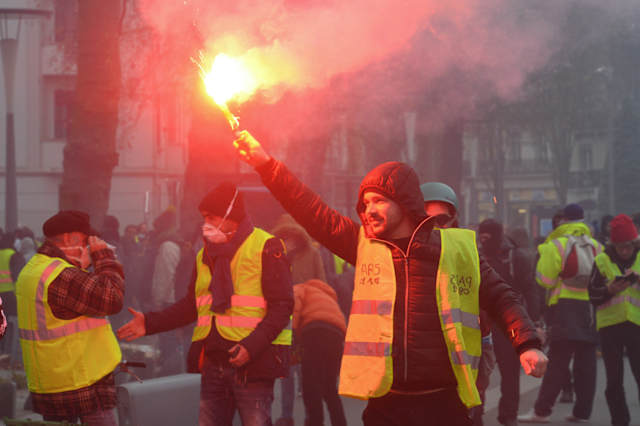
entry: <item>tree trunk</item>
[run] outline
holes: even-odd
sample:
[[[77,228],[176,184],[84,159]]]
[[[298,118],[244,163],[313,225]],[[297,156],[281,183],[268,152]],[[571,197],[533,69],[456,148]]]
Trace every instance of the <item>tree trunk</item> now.
[[[119,27],[120,11],[119,2],[99,0],[79,0],[78,5],[78,26],[77,77],[74,107],[72,112],[67,143],[64,150],[63,176],[59,196],[59,209],[70,209],[83,210],[90,214],[93,225],[99,229],[108,210],[113,169],[118,164],[118,155],[116,151],[116,133],[118,125],[118,106],[120,94],[121,76],[119,44]]]

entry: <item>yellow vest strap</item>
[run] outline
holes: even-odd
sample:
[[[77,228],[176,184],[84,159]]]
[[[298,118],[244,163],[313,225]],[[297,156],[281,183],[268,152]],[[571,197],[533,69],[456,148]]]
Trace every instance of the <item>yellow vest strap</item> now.
[[[479,321],[477,315],[464,311],[458,308],[454,309],[443,309],[441,313],[442,320],[443,324],[448,325],[452,325],[455,323],[461,323],[463,326],[475,329],[480,329]]]
[[[547,286],[554,286],[557,282],[557,277],[556,279],[552,279],[543,275],[543,274],[538,271],[536,273],[536,279],[540,282]]]
[[[73,322],[63,326],[52,329],[33,330],[21,329],[19,331],[20,338],[24,340],[31,340],[35,341],[44,340],[51,340],[71,335],[77,333],[101,327],[110,323],[105,318],[88,318],[86,319]]]
[[[563,266],[564,268],[564,262],[566,261],[565,256],[565,251],[564,247],[561,242],[557,239],[553,239],[555,240],[552,240],[553,244],[555,245],[558,250],[560,256],[562,260]]]
[[[53,260],[44,270],[39,280],[37,289],[36,290],[36,313],[38,330],[47,330],[46,322],[46,318],[44,298],[45,284],[49,277],[54,271],[61,263],[59,260]]]
[[[618,294],[610,299],[610,300],[596,307],[597,310],[602,310],[612,306],[625,303],[625,302],[640,308],[640,300],[632,296],[628,295],[620,295]]]
[[[391,346],[389,343],[375,342],[354,342],[346,341],[345,344],[343,354],[347,355],[366,356],[377,356],[375,357],[390,356],[391,354]]]
[[[465,351],[451,351],[451,359],[455,364],[462,365],[471,365],[473,369],[477,369],[479,365],[480,361],[480,357],[471,355]]]
[[[197,326],[199,327],[208,326],[210,323],[212,316],[213,315],[200,315],[199,317],[198,315]]]
[[[375,314],[382,315],[386,315],[390,314],[392,309],[392,305],[391,301],[387,300],[353,300],[352,305],[351,314],[361,314],[370,315]]]

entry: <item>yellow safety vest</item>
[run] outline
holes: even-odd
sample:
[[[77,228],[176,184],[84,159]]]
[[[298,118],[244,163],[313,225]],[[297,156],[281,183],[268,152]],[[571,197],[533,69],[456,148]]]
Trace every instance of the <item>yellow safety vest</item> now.
[[[536,280],[540,286],[550,290],[547,303],[550,307],[558,303],[560,298],[589,301],[588,289],[584,287],[579,288],[570,286],[561,279],[560,274],[569,254],[565,249],[568,243],[567,234],[592,236],[589,229],[583,222],[574,222],[561,225],[549,235],[544,243],[538,246],[539,258],[536,268]],[[596,255],[602,252],[603,246],[595,240],[593,240],[596,250]]]
[[[366,238],[361,227],[359,238],[352,307],[349,320],[340,374],[339,394],[364,399],[383,396],[390,390],[393,382],[392,344],[393,340],[393,314],[396,292],[396,281],[391,249],[382,242]],[[480,282],[479,259],[473,231],[461,229],[441,229],[441,254],[436,283],[437,301],[443,335],[448,349],[451,365],[458,384],[457,389],[461,401],[468,407],[479,405],[481,401],[475,384],[481,352],[481,333],[479,323],[479,288]]]
[[[231,307],[221,314],[211,311],[212,295],[209,289],[211,278],[211,272],[208,266],[202,261],[203,249],[197,254],[197,275],[195,287],[195,296],[198,315],[197,324],[193,331],[192,341],[198,341],[206,338],[210,332],[213,316],[217,317],[215,321],[217,330],[223,338],[233,341],[240,341],[249,335],[263,319],[266,313],[266,301],[262,292],[262,254],[265,243],[274,236],[256,227],[236,252],[231,261],[231,275],[234,289],[234,293],[231,298]],[[287,327],[281,331],[272,343],[282,345],[291,345],[292,334],[290,321]]]
[[[35,393],[58,393],[82,388],[93,384],[114,370],[121,359],[121,351],[108,319],[101,317],[82,316],[69,320],[62,320],[54,316],[48,303],[48,287],[63,270],[74,266],[62,259],[49,257],[38,253],[28,262],[19,275],[16,293],[18,313],[18,324],[20,340],[29,390]]]
[[[10,260],[14,253],[16,252],[10,248],[0,249],[0,293],[7,292],[15,292],[15,285],[11,277],[10,268]]]
[[[597,329],[629,321],[640,326],[640,286],[636,284],[630,286],[623,291],[615,295],[608,301],[596,307],[596,315]],[[616,276],[622,275],[618,265],[612,262],[608,255],[603,252],[596,256],[595,263],[601,274],[611,283]],[[631,268],[634,271],[640,273],[640,252],[636,257],[635,261]]]

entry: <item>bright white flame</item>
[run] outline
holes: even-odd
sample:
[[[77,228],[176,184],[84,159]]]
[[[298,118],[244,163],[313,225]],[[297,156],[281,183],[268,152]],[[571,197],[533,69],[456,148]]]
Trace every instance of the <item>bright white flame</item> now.
[[[240,60],[229,57],[222,53],[217,55],[213,62],[209,71],[203,73],[202,77],[205,85],[206,91],[218,105],[223,105],[236,96],[241,94],[250,95],[256,90],[257,84],[255,79]]]

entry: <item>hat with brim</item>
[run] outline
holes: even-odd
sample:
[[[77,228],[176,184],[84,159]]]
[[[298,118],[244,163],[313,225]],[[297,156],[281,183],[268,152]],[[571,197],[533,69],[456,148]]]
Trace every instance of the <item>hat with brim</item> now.
[[[69,210],[63,210],[48,219],[43,225],[43,234],[48,238],[54,237],[61,234],[75,232],[80,232],[89,236],[94,235],[100,235],[97,231],[91,227],[89,216],[87,213],[81,211]]]

